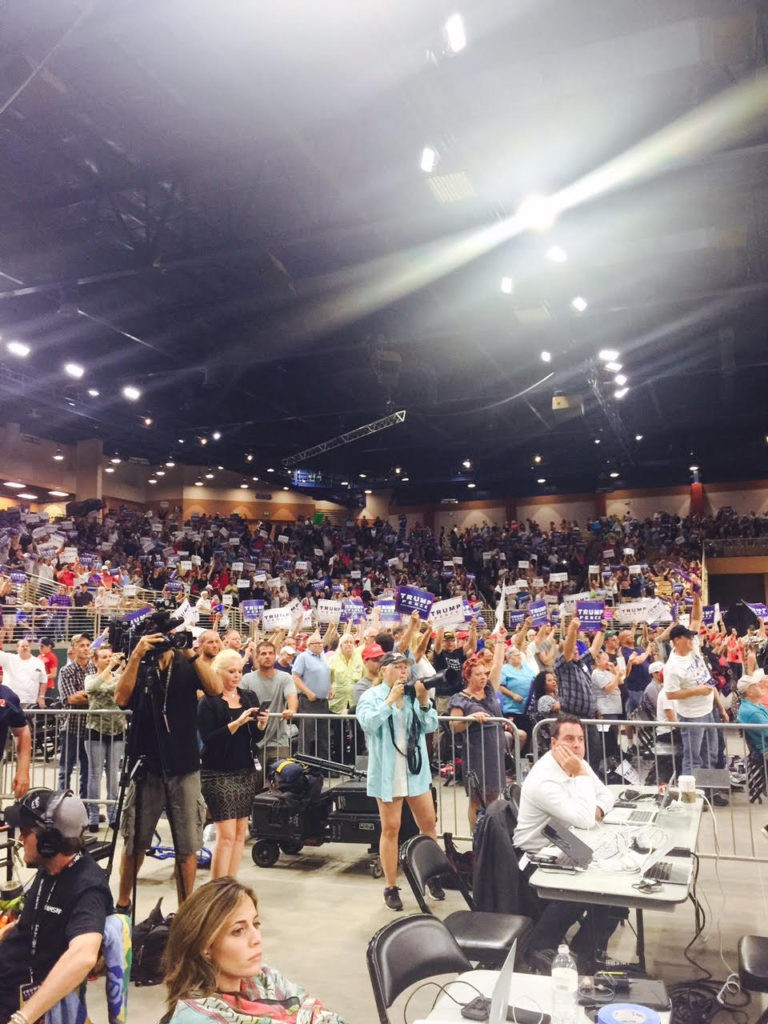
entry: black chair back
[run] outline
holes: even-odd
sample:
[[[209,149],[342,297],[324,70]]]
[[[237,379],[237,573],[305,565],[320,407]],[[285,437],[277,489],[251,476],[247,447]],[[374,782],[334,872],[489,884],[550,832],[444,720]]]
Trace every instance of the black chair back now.
[[[427,883],[435,879],[447,878],[451,889],[459,889],[470,909],[474,909],[474,904],[469,890],[461,876],[457,873],[436,841],[429,836],[420,834],[410,839],[401,847],[400,858],[404,873],[422,912],[426,914],[432,913],[425,897]]]
[[[413,984],[436,976],[469,971],[472,967],[449,930],[440,920],[432,916],[417,915],[397,919],[378,931],[369,942],[367,950],[367,965],[376,1003],[380,1024],[391,1024],[388,1009],[400,994]]]

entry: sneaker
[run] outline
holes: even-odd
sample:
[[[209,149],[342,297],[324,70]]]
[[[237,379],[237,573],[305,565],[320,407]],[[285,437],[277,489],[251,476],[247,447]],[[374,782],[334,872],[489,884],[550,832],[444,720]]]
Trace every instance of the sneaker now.
[[[438,878],[434,878],[429,880],[426,884],[427,889],[432,899],[439,901],[443,901],[445,898],[445,892]]]
[[[394,911],[403,911],[403,904],[399,894],[400,892],[399,887],[395,886],[384,888],[384,901],[387,907]]]

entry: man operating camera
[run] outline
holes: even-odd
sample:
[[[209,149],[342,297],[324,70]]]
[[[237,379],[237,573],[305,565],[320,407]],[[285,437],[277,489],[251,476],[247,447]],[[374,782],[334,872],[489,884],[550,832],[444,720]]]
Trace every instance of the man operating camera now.
[[[175,852],[175,870],[179,903],[193,891],[197,862],[197,852],[202,843],[205,810],[200,787],[200,765],[197,735],[197,689],[214,696],[221,693],[221,682],[209,665],[190,650],[179,650],[173,639],[160,632],[148,632],[139,639],[128,660],[115,692],[116,704],[132,710],[130,753],[132,780],[126,795],[122,825],[125,844],[121,863],[118,908],[123,912],[130,910],[132,890],[146,850],[150,845],[157,822],[163,810],[169,820]]]

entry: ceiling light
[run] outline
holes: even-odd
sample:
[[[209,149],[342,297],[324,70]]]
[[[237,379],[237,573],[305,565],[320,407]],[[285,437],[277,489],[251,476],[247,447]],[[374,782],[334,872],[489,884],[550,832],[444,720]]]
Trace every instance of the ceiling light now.
[[[614,471],[610,473],[610,478],[615,479],[619,477],[619,473],[615,471]]]
[[[94,398],[100,396],[100,393],[98,389],[94,388],[89,388],[88,391],[88,395]]]
[[[467,469],[471,469],[472,464],[470,459],[465,459],[462,463],[463,468]]]
[[[17,497],[26,499],[30,500],[34,500],[38,498],[38,495],[33,493],[27,492],[18,492]]]
[[[107,473],[111,473],[110,474],[115,472],[115,467],[111,465],[107,465],[109,466],[106,466],[104,471]]]
[[[220,440],[222,435],[219,431],[214,431],[212,435],[213,440],[216,441]]]
[[[207,438],[202,436],[199,440],[199,444],[202,446],[206,446],[208,442]]]
[[[401,467],[395,467],[395,474],[400,475],[402,471]],[[766,438],[767,443],[768,442],[768,438]]]
[[[372,490],[370,489],[366,489],[364,493],[367,495],[371,495],[372,494]]]
[[[523,200],[518,209],[516,215],[524,228],[539,231],[544,231],[550,228],[556,219],[557,211],[556,203],[553,199],[539,195],[531,195]]]
[[[151,417],[145,416],[143,419],[144,426],[149,427],[151,426],[153,421]]]
[[[691,472],[698,472],[699,470],[699,466],[697,465],[692,465],[688,467]]]
[[[166,468],[174,468],[176,464],[174,460],[170,457],[165,463]]]
[[[61,448],[57,447],[56,451],[53,457],[53,461],[64,461],[64,455]]]
[[[273,467],[268,467],[267,470],[268,473],[274,473],[275,471]]]
[[[117,465],[121,463],[121,459],[118,453],[116,452],[111,458],[110,460],[112,464]]]
[[[194,486],[200,487],[204,486],[204,483],[202,479],[198,473],[198,475],[194,482]]]
[[[628,387],[622,387],[614,392],[614,398],[618,400],[622,399],[628,391]]]
[[[466,46],[467,41],[465,28],[461,14],[455,13],[446,20],[444,27],[445,34],[450,51],[454,53],[460,53]]]
[[[248,489],[249,485],[247,480],[243,479],[243,480],[240,485],[241,490],[242,489]]]
[[[614,379],[616,384],[622,387],[627,384],[627,377],[623,374],[618,373]]]
[[[420,162],[420,168],[425,173],[431,173],[435,168],[437,163],[438,155],[436,150],[429,146],[425,146],[422,151]]]
[[[219,471],[223,471],[224,470],[224,466],[222,465],[218,465],[217,468]]]
[[[635,440],[639,442],[640,441],[642,440],[644,435],[640,434],[636,434],[635,436]],[[768,437],[766,440],[768,441]]]
[[[137,401],[141,396],[141,391],[136,387],[132,385],[128,385],[122,388],[122,394],[128,401]]]
[[[259,477],[257,476],[253,476],[252,479],[255,483],[256,482],[259,480]]]
[[[400,479],[402,479],[402,482],[409,482],[409,478],[410,479],[408,476],[404,476]]]
[[[546,350],[543,350],[540,355],[541,360],[546,363],[550,363],[552,359],[552,356],[550,352]]]
[[[57,490],[49,490],[48,493],[50,496],[59,497],[63,497],[68,496],[68,492]]]
[[[599,438],[594,439],[594,444],[598,445],[601,443],[601,439]]]
[[[246,461],[250,463],[251,462],[253,461],[254,457],[252,453],[248,453],[245,457]]]
[[[148,483],[151,485],[157,484],[157,478],[153,476],[148,479]]]
[[[472,482],[471,482],[467,484],[468,489],[475,489],[476,487],[476,483]]]
[[[585,311],[588,305],[587,301],[581,296],[576,296],[571,302],[571,307],[576,311],[580,313]]]
[[[512,277],[508,276],[504,276],[501,280],[500,286],[501,290],[504,294],[512,294],[514,290],[514,281]]]
[[[606,370],[613,373],[619,373],[622,369],[622,364],[614,361],[606,362]]]
[[[609,363],[618,360],[619,356],[619,352],[612,349],[602,349],[598,354],[598,358],[601,360]]]
[[[164,469],[157,469],[155,475],[159,477],[164,477],[166,474]]]
[[[289,489],[290,488],[286,485],[284,485],[283,488],[284,491],[288,491]]]
[[[15,340],[7,343],[6,347],[9,352],[17,357],[24,358],[28,356],[31,350],[29,345],[19,341]]]
[[[65,372],[70,376],[77,379],[81,378],[84,374],[84,368],[78,364],[74,363],[67,363],[64,367]]]
[[[25,485],[21,483],[11,481],[5,482],[5,486],[11,489],[22,490],[24,489]]]
[[[341,484],[341,486],[349,486],[349,482],[347,481],[342,481]]]
[[[177,443],[183,445],[185,442],[183,438],[178,438],[177,441]]]
[[[546,479],[544,478],[538,478],[537,481],[538,484],[544,484],[546,483]]]
[[[359,476],[360,479],[366,479],[366,474],[364,473],[360,473]]]
[[[568,259],[567,254],[562,247],[556,245],[548,248],[546,255],[547,259],[556,263],[564,263]]]
[[[210,468],[205,474],[205,479],[209,480],[214,479],[215,474],[214,473]]]
[[[540,464],[542,461],[542,457],[540,454],[536,454],[533,458],[533,462],[536,464]]]

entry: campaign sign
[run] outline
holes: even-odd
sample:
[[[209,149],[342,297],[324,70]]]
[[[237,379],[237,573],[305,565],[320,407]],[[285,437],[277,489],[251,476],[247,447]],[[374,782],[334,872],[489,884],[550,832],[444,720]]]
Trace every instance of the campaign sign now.
[[[591,592],[588,591],[575,594],[568,595],[563,598],[563,609],[569,614],[575,614],[575,610],[577,602],[591,599]]]
[[[642,572],[640,564],[633,564],[629,566],[629,573],[632,575],[641,575]]]
[[[395,598],[397,610],[404,614],[410,614],[414,611],[418,612],[420,618],[425,619],[429,618],[430,611],[435,600],[435,596],[431,593],[412,586],[402,586],[397,588]]]
[[[60,563],[65,564],[76,562],[78,558],[78,549],[75,547],[67,547],[62,550],[60,557]]]
[[[125,614],[122,621],[127,622],[137,622],[147,617],[154,610],[150,605],[134,610]]]
[[[382,599],[376,601],[374,607],[379,610],[379,621],[383,623],[398,623],[401,617],[396,607],[394,599]]]
[[[231,565],[231,569],[233,573],[238,573],[242,572],[244,568],[244,564],[240,561],[241,562],[233,562]]]
[[[596,632],[600,630],[602,620],[604,617],[605,606],[603,601],[580,600],[576,604],[576,615],[580,621],[582,630],[586,632]]]
[[[530,564],[528,560],[519,560],[517,564],[517,567],[521,569],[528,569]]]
[[[561,614],[559,610],[555,609],[550,613],[550,617],[552,625],[558,625],[561,620]]]
[[[307,572],[309,569],[309,565],[308,561],[301,560],[303,561],[295,561],[295,568],[297,572]]]
[[[350,578],[353,579],[361,579],[361,570],[354,570],[350,571]]]
[[[599,573],[600,569],[599,565],[591,564],[588,568],[589,575],[595,575]]]
[[[750,610],[761,620],[768,618],[768,606],[762,603],[749,603],[745,602]]]
[[[366,609],[364,604],[361,600],[352,598],[343,599],[341,613],[339,622],[357,622],[366,619]]]
[[[459,597],[434,602],[431,609],[429,617],[436,628],[442,627],[463,625],[465,620],[464,605],[464,599]]]
[[[623,550],[623,555],[627,557],[633,557],[635,554],[635,549],[631,547],[624,547]]]
[[[332,593],[339,594],[343,593],[344,588],[342,584],[334,583],[331,585]]]
[[[400,558],[396,556],[388,559],[387,562],[388,567],[392,568],[400,565]]]
[[[12,583],[20,585],[26,583],[27,579],[26,572],[14,570],[8,575]]]
[[[229,594],[224,594],[222,598],[222,606],[231,606],[233,603],[233,595]]]
[[[317,619],[318,623],[339,623],[342,612],[342,602],[335,600],[319,599],[317,603]]]
[[[278,535],[277,539],[279,543],[287,543],[289,542],[289,538],[287,535],[281,534],[279,535]]]
[[[702,621],[704,625],[710,627],[714,626],[716,619],[716,613],[719,606],[713,605],[711,606],[704,606],[702,610]]]
[[[453,563],[456,565],[463,565],[463,557],[461,556],[454,556],[453,559]]]
[[[192,562],[188,560],[184,560],[179,562],[179,570],[184,573],[191,571],[192,567]]]
[[[266,603],[262,600],[245,600],[240,605],[242,616],[244,621],[252,622],[259,621],[262,617]]]
[[[515,629],[519,628],[523,624],[526,615],[525,611],[512,611],[508,613],[508,624],[510,628]]]
[[[615,552],[614,548],[608,548],[603,550],[603,559],[608,560],[606,559],[611,559],[615,557]]]
[[[474,614],[471,604],[468,600],[464,599],[463,601],[464,613],[464,622],[467,623],[472,621]]]
[[[537,628],[547,623],[547,606],[546,601],[542,600],[529,603],[527,611],[532,620],[532,625]]]
[[[237,578],[236,585],[238,589],[249,589],[251,584],[249,578]]]
[[[290,608],[284,607],[285,608],[268,609],[264,609],[262,620],[263,629],[267,632],[275,630],[289,630],[292,625],[292,616]]]

